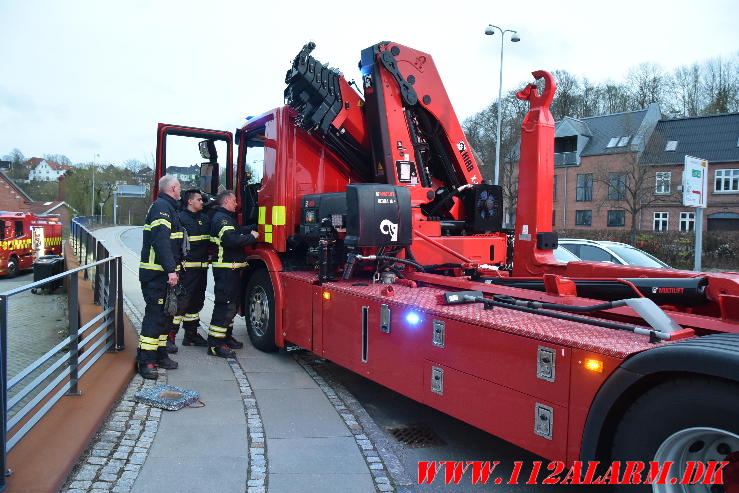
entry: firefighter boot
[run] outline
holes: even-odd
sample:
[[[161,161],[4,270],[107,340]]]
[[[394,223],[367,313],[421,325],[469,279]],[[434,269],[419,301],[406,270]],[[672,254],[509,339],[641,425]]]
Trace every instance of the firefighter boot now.
[[[166,344],[166,349],[167,353],[174,354],[178,353],[178,348],[176,344],[175,343],[176,332],[169,331]]]
[[[140,375],[145,379],[156,380],[158,377],[158,373],[156,367],[153,363],[137,363],[137,370]]]
[[[226,335],[225,342],[228,347],[232,349],[239,349],[243,348],[243,343],[235,339],[232,335],[233,327],[233,322],[229,327]]]
[[[197,328],[199,324],[196,322],[192,326],[189,322],[185,322],[183,325],[185,333],[182,342],[182,346],[198,346],[203,347],[208,346],[207,340],[198,333]]]
[[[178,363],[170,358],[167,351],[166,346],[160,346],[157,351],[157,358],[156,365],[160,368],[169,370],[178,368]]]
[[[142,350],[139,348],[137,349],[136,366],[136,371],[145,379],[157,380],[158,374],[155,364],[147,360],[151,359],[148,354],[142,354]]]
[[[225,344],[214,346],[210,345],[208,348],[208,354],[224,358],[235,358],[236,354],[229,346]]]

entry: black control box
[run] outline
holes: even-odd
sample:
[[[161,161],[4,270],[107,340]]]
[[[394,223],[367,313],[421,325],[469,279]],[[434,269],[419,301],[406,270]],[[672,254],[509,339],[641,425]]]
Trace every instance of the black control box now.
[[[345,239],[346,247],[366,247],[409,246],[412,241],[412,221],[410,193],[406,187],[383,184],[349,184],[347,188],[346,196],[347,214],[347,235]]]
[[[483,232],[487,231],[500,232],[502,227],[503,215],[503,204],[502,187],[497,185],[483,184],[475,184],[471,188],[464,191],[462,196],[465,209],[465,219],[466,227],[475,232]]]
[[[325,193],[323,194],[313,194],[304,196],[301,202],[301,221],[299,234],[306,237],[316,236],[322,220],[325,218],[331,218],[333,227],[339,231],[343,231],[345,227],[347,206],[346,193]]]

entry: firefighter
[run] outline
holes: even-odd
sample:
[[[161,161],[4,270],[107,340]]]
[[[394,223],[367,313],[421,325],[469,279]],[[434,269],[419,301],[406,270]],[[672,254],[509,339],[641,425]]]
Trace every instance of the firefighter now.
[[[177,208],[180,197],[181,187],[177,178],[171,175],[165,175],[159,181],[159,194],[157,200],[149,207],[144,228],[139,276],[142,292],[146,305],[142,324],[137,356],[138,370],[144,379],[157,379],[156,366],[166,369],[176,369],[178,364],[169,357],[166,350],[167,332],[168,326],[165,319],[164,305],[167,294],[167,286],[174,286],[178,283],[181,257],[183,233],[178,219]]]
[[[235,195],[230,191],[226,190],[217,194],[215,212],[211,219],[210,241],[217,246],[216,257],[212,263],[215,286],[215,302],[208,334],[208,354],[226,358],[235,357],[234,349],[242,348],[244,344],[233,338],[233,320],[237,312],[242,288],[242,273],[247,265],[244,247],[255,243],[259,234],[255,231],[247,232],[238,226],[235,219],[235,214],[237,203]]]
[[[184,268],[180,275],[180,283],[185,287],[187,298],[185,305],[180,313],[173,318],[169,330],[167,344],[167,352],[176,353],[178,349],[175,343],[175,338],[181,321],[184,329],[183,346],[207,346],[207,342],[198,332],[200,318],[199,314],[203,307],[207,282],[208,258],[208,253],[210,242],[210,222],[207,215],[203,212],[204,204],[203,197],[200,191],[196,189],[191,189],[184,192],[182,202],[183,207],[179,214],[179,220],[187,235],[189,246],[189,250],[184,259]]]

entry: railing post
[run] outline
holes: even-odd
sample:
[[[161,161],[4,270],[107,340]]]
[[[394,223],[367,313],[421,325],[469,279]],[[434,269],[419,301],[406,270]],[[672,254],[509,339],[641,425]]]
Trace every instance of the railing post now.
[[[0,492],[5,491],[6,487],[6,457],[7,431],[7,329],[8,297],[0,294],[0,377],[2,385],[2,390],[0,394],[0,410],[2,422],[0,424],[0,428],[2,449],[0,451]]]
[[[93,285],[94,295],[94,303],[102,306],[103,302],[101,294],[101,288],[102,284],[101,282],[102,272],[101,266],[97,265],[94,269],[94,281]],[[102,246],[97,239],[93,253],[93,263],[100,259],[100,251]]]
[[[67,395],[82,395],[78,390],[78,379],[79,325],[79,285],[77,272],[70,276],[70,290],[69,294],[70,298],[69,329],[69,357],[70,375],[69,390]]]
[[[115,264],[116,276],[116,319],[115,323],[116,329],[116,346],[119,351],[125,349],[124,332],[124,316],[123,299],[124,295],[122,285],[122,257],[118,256]]]

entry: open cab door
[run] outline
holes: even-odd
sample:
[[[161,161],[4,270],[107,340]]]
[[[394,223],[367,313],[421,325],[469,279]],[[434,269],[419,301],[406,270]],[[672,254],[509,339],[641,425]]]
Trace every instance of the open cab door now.
[[[182,190],[196,186],[204,193],[214,195],[218,192],[220,184],[225,180],[225,188],[233,191],[233,136],[231,132],[168,124],[159,123],[157,133],[157,145],[155,174],[152,190],[152,201],[158,197],[158,184],[161,177],[168,173],[168,165],[172,168],[171,172],[180,176],[181,183],[185,176],[190,177],[187,170],[194,162],[200,162],[196,179],[189,179],[190,183],[182,182]],[[171,137],[180,137],[193,138],[198,140],[184,139],[171,139]],[[221,148],[221,163],[219,157],[218,148]]]

